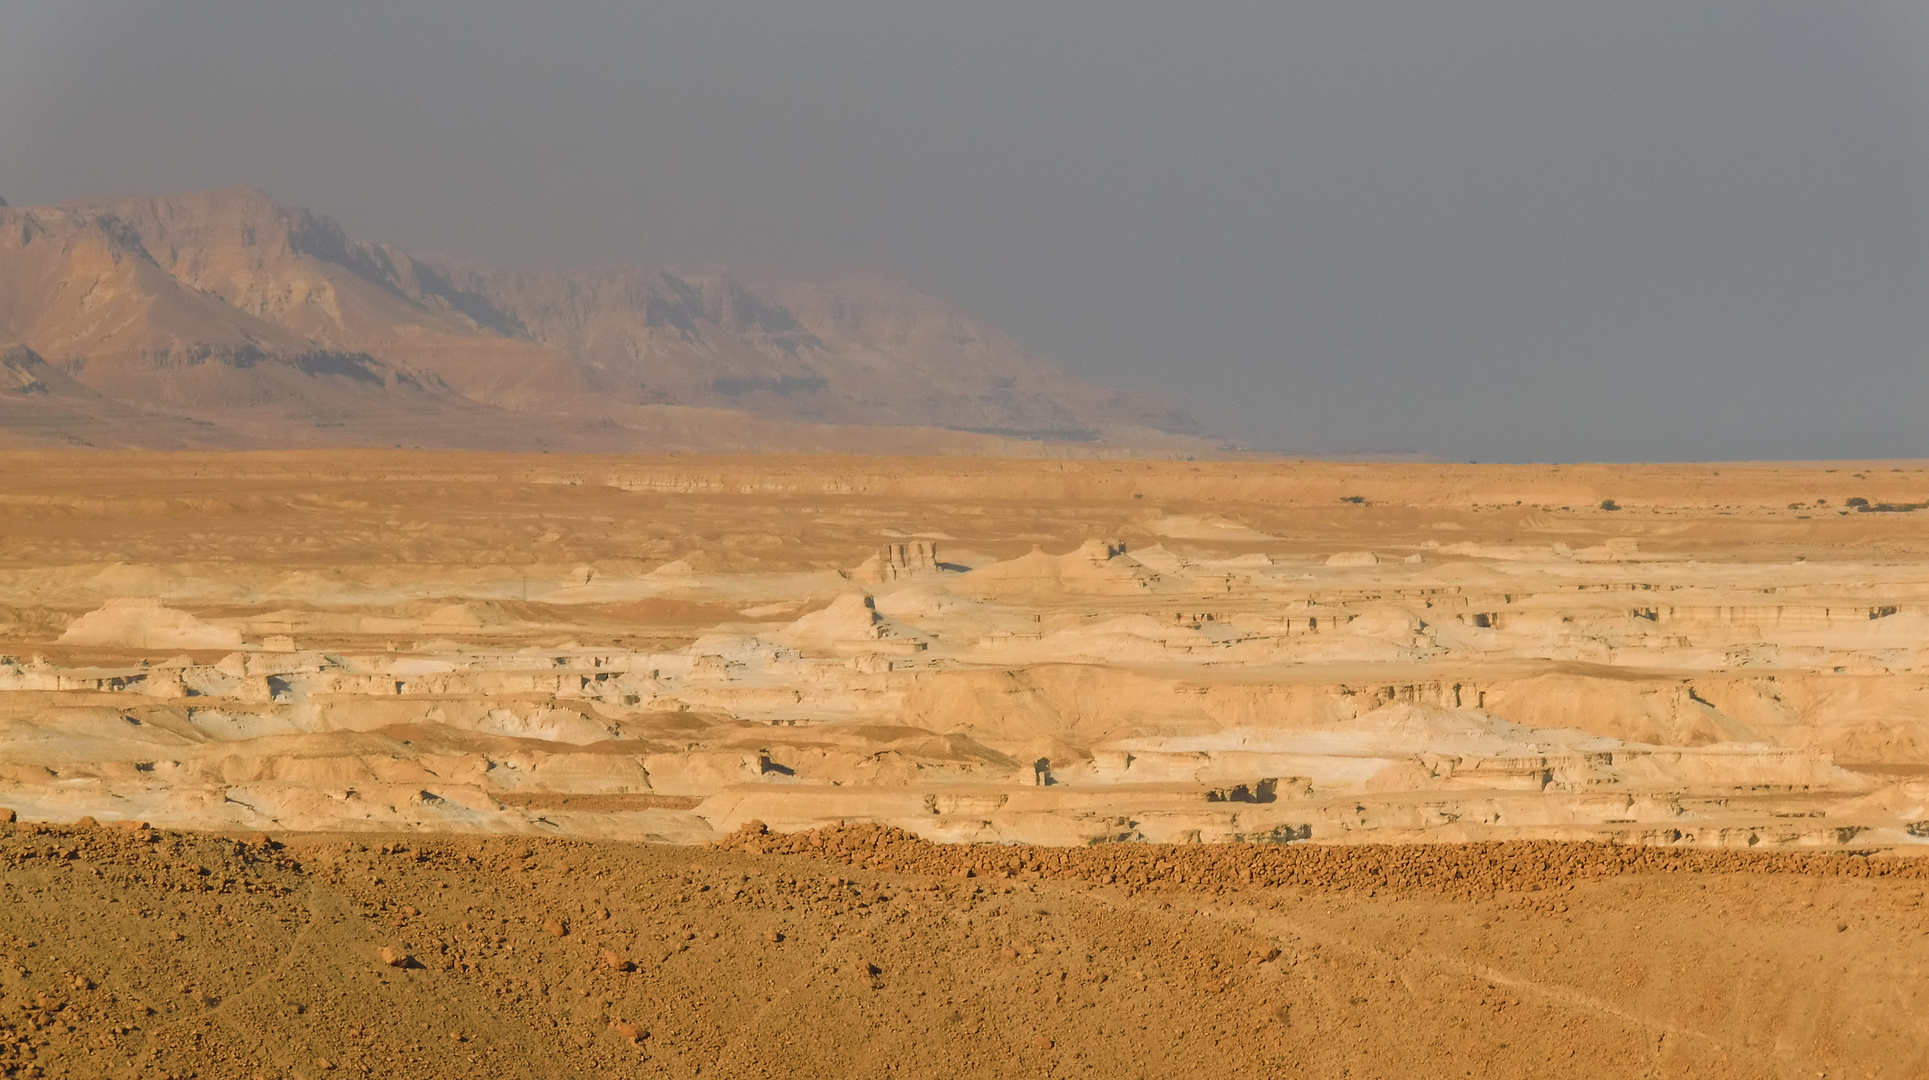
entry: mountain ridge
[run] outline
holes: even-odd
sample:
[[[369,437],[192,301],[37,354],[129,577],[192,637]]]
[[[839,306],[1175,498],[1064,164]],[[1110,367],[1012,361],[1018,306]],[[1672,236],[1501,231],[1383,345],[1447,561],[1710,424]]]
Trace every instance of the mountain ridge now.
[[[231,187],[207,192],[72,200],[51,206],[0,207],[0,347],[16,344],[73,380],[61,400],[85,390],[147,414],[200,424],[209,442],[255,445],[388,444],[398,426],[449,446],[437,423],[494,431],[500,447],[677,449],[701,432],[676,410],[714,411],[732,449],[755,446],[767,426],[778,449],[805,428],[837,428],[860,448],[884,428],[928,430],[933,448],[972,443],[966,436],[1104,451],[1209,452],[1216,447],[1189,415],[1155,395],[1099,387],[1033,356],[989,325],[883,271],[750,270],[712,265],[668,269],[629,265],[535,268],[414,255],[395,245],[356,239],[330,217],[279,203],[254,187]],[[918,439],[900,431],[884,440],[897,449]]]

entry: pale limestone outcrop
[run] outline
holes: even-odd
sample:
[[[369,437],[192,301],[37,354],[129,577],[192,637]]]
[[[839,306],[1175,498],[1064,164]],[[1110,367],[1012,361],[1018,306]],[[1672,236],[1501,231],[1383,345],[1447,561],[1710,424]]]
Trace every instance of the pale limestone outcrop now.
[[[939,561],[936,541],[914,541],[884,545],[877,553],[854,570],[851,575],[853,581],[875,585],[886,585],[904,581],[939,577],[944,571]]]
[[[229,649],[241,647],[241,633],[231,628],[204,621],[186,612],[166,607],[158,600],[143,598],[110,600],[104,607],[78,617],[59,638],[66,645],[119,646],[141,649]]]
[[[1639,514],[1458,507],[1464,485],[1375,481],[1371,529],[1343,498],[1379,473],[1323,481],[1311,465],[1215,476],[1195,464],[1107,466],[1177,506],[1180,491],[1218,484],[1227,505],[1143,511],[1132,487],[1085,502],[1050,485],[1110,483],[1115,471],[969,463],[917,496],[918,466],[681,464],[658,486],[593,482],[604,467],[629,480],[666,466],[562,461],[519,476],[516,500],[500,499],[501,467],[466,460],[407,475],[307,481],[269,460],[193,467],[250,471],[267,495],[146,497],[152,476],[114,500],[24,487],[19,497],[86,511],[87,531],[60,532],[60,513],[15,518],[9,540],[22,554],[0,573],[0,802],[29,818],[138,815],[160,823],[245,828],[450,828],[703,840],[753,818],[781,827],[877,819],[949,840],[1243,840],[1274,842],[1537,836],[1909,849],[1929,838],[1919,775],[1929,773],[1929,579],[1906,513],[1837,518],[1815,528],[1778,492],[1747,521],[1674,495]],[[261,561],[190,559],[179,548],[189,507],[222,509]],[[1270,536],[1181,539],[1141,523],[1217,517]],[[1326,485],[1316,506],[1237,497],[1291,482]],[[1372,545],[1374,561],[1333,566],[1332,555]]]

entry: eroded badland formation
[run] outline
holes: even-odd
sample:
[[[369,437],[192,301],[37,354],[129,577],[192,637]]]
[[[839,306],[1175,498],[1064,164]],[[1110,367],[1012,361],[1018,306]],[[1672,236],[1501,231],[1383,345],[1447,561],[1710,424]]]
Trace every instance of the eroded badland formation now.
[[[1928,862],[1912,858],[1929,818],[1923,627],[1929,567],[1921,465],[1539,467],[761,457],[633,458],[360,452],[261,454],[14,453],[0,458],[0,652],[0,829],[0,1075],[39,1077],[626,1076],[1923,1076]]]
[[[941,840],[1027,842],[1601,838],[1693,846],[1909,848],[1929,829],[1929,691],[1924,670],[1928,542],[1918,512],[1870,512],[1919,499],[1929,477],[1919,466],[1521,467],[870,459],[632,459],[368,453],[329,455],[17,455],[6,460],[5,659],[0,668],[0,799],[30,818],[137,818],[170,826],[244,829],[422,829],[709,841],[753,820],[784,829],[865,819]]]

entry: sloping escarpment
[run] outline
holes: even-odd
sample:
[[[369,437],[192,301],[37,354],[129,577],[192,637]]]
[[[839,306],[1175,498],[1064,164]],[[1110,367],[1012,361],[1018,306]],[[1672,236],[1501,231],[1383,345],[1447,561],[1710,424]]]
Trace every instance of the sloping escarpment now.
[[[329,218],[277,204],[251,188],[175,195],[83,200],[47,207],[0,208],[0,345],[23,345],[99,398],[133,408],[142,445],[390,445],[602,450],[654,448],[1025,450],[1027,440],[1064,443],[1058,452],[1209,452],[1195,422],[1156,397],[1095,387],[1053,368],[976,319],[887,275],[868,273],[747,274],[711,268],[674,272],[637,267],[519,270],[423,259],[390,245],[354,240]],[[51,409],[9,431],[27,443],[89,436],[87,419]],[[179,432],[183,418],[208,430]]]

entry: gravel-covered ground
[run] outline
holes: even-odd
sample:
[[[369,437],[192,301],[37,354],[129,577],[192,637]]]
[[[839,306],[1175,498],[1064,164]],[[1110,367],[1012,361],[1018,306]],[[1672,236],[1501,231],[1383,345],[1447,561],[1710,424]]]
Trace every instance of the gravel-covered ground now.
[[[1080,849],[936,845],[870,825],[783,836],[746,828],[714,848],[465,836],[297,834],[240,838],[85,823],[0,826],[0,1076],[212,1078],[697,1076],[1914,1077],[1929,1070],[1923,991],[1929,984],[1929,863],[1890,857],[1695,852],[1552,842],[1415,846],[1113,845]]]

